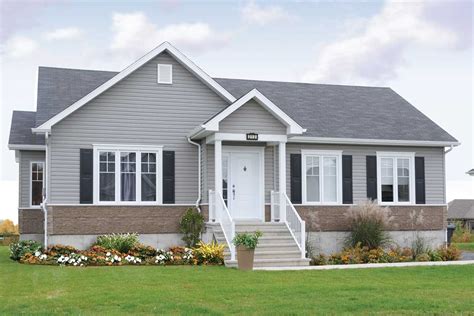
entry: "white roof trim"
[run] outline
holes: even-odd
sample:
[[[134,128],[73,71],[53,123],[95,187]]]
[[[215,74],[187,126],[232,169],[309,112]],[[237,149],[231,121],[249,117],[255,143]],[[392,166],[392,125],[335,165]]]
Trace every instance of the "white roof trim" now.
[[[9,145],[8,146],[9,150],[26,150],[41,151],[46,150],[46,145],[40,145],[16,144],[11,144]]]
[[[209,87],[229,102],[235,102],[236,98],[233,96],[213,79],[177,49],[168,42],[165,42],[160,45],[145,55],[116,75],[79,100],[74,103],[39,126],[39,127],[32,129],[33,132],[44,132],[50,130],[52,126],[60,121],[84,105],[126,77],[143,65],[161,53],[165,50],[178,60],[182,65],[194,74]]]
[[[211,131],[215,132],[219,131],[219,123],[242,106],[252,99],[254,99],[281,122],[287,126],[287,134],[301,134],[307,131],[303,128],[291,118],[277,106],[260,92],[256,89],[253,89],[226,108],[204,124],[202,127],[207,131]]]
[[[341,144],[364,145],[379,145],[402,146],[410,146],[433,147],[439,147],[458,146],[462,143],[458,142],[436,141],[401,140],[377,139],[342,138],[311,137],[301,136],[295,136],[288,139],[288,142],[297,143],[311,143],[334,144]]]

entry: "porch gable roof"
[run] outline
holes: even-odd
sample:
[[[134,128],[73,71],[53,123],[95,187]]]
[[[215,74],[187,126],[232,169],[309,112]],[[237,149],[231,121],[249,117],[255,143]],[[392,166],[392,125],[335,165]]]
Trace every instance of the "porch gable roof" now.
[[[302,127],[287,114],[283,111],[258,90],[257,89],[253,89],[221,111],[217,113],[207,121],[193,130],[190,134],[190,137],[198,137],[205,134],[219,131],[219,123],[246,104],[251,100],[255,100],[259,104],[279,121],[287,127],[287,134],[298,135],[302,134],[307,130]]]

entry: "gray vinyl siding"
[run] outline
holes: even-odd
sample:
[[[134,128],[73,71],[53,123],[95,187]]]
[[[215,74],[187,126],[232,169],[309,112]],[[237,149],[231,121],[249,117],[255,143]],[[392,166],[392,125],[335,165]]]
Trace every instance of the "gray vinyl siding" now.
[[[250,101],[221,121],[219,125],[219,132],[232,133],[244,133],[255,132],[261,134],[271,134],[286,135],[286,126],[284,125],[269,112],[254,100],[250,100]]]
[[[198,194],[197,178],[197,147],[188,143],[185,137],[190,131],[207,120],[228,105],[225,101],[206,86],[169,55],[162,53],[120,82],[63,120],[52,128],[51,147],[51,203],[58,204],[79,203],[79,148],[91,148],[93,144],[156,145],[163,145],[165,150],[175,151],[175,200],[177,204],[194,204]],[[157,84],[157,63],[173,64],[173,85]]]
[[[295,153],[301,153],[301,149],[328,150],[342,150],[344,155],[352,155],[353,161],[353,198],[354,202],[365,200],[367,198],[366,181],[366,155],[376,155],[376,151],[405,152],[415,152],[415,156],[425,158],[425,180],[426,204],[445,204],[445,169],[444,148],[408,147],[369,146],[341,145],[321,145],[305,144],[287,143],[287,193],[290,194],[290,154]]]
[[[265,146],[264,153],[264,181],[265,203],[270,203],[270,191],[274,189],[274,146]],[[214,171],[215,173],[214,164],[214,145],[206,145],[206,156],[203,160],[203,164],[205,165],[206,172],[203,174],[207,175],[204,180],[205,184],[203,186],[203,203],[208,203],[208,190],[214,189]],[[242,146],[242,143],[234,143],[234,145]],[[258,143],[253,143],[252,146],[258,146]],[[224,144],[229,146],[229,143]]]
[[[30,207],[30,187],[31,189],[30,176],[31,171],[30,168],[30,163],[33,161],[45,161],[45,151],[20,151],[19,166],[19,207]]]

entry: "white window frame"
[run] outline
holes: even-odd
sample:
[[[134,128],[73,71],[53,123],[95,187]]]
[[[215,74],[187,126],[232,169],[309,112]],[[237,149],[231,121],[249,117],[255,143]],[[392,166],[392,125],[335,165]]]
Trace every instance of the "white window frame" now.
[[[172,64],[157,64],[157,82],[160,84],[172,84],[173,82],[173,71]],[[161,69],[164,68],[169,68],[170,75],[170,79],[169,81],[163,80],[165,79],[161,77]]]
[[[32,167],[34,163],[43,165],[43,170],[42,189],[42,197],[45,183],[45,175],[46,177],[45,170],[45,161],[30,161],[29,174],[29,201],[28,206],[29,204],[30,208],[41,208],[41,205],[33,205],[32,202],[32,192],[33,188],[32,181],[33,183],[32,173],[33,171]]]
[[[163,146],[145,146],[123,145],[93,145],[93,153],[94,157],[93,170],[93,175],[94,187],[93,198],[94,204],[101,205],[162,205],[162,178]],[[115,152],[115,201],[100,201],[100,179],[99,175],[100,159],[100,152]],[[136,152],[136,201],[121,201],[121,170],[120,153],[123,152]],[[141,152],[146,153],[156,153],[156,201],[141,201]]]
[[[302,164],[301,168],[302,176],[302,203],[309,205],[335,205],[342,204],[342,151],[332,151],[310,150],[301,150],[302,158]],[[306,160],[308,156],[318,156],[320,160],[320,172],[319,176],[320,180],[320,202],[307,201],[307,193],[306,166]],[[337,198],[335,202],[327,202],[323,201],[324,193],[324,186],[323,163],[323,158],[326,157],[336,158],[336,196]]]
[[[415,204],[415,169],[414,164],[415,152],[380,152],[376,152],[377,158],[377,199],[379,204],[384,205],[408,205]],[[394,197],[392,202],[383,202],[382,199],[381,167],[381,158],[393,158],[393,197]],[[409,201],[405,202],[398,202],[398,174],[397,170],[398,166],[397,158],[409,159]]]

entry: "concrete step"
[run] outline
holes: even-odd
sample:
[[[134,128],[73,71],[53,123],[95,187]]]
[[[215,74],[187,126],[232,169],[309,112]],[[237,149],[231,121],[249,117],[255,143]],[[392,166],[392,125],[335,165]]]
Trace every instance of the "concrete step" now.
[[[254,262],[254,267],[285,267],[304,266],[308,266],[310,261],[310,259],[289,259],[286,258],[282,259],[255,259]],[[224,264],[228,267],[237,267],[237,261],[226,260]]]
[[[301,258],[301,252],[298,250],[292,250],[288,251],[284,250],[272,250],[268,251],[262,250],[258,251],[256,250],[254,255],[255,259],[284,259],[282,258],[289,259],[297,259]],[[224,253],[225,257],[226,258],[230,259],[230,253]]]

